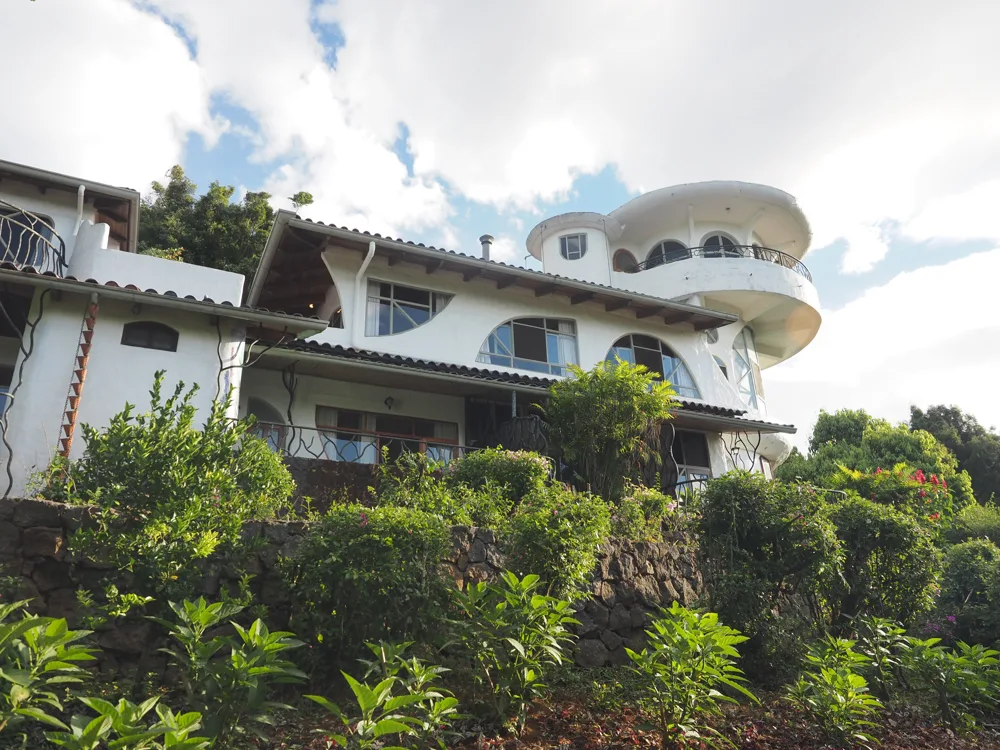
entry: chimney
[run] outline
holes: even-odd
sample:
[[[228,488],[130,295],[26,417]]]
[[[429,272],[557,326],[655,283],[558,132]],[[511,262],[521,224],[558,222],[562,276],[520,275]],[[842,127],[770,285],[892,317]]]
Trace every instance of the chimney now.
[[[488,262],[490,259],[490,249],[494,239],[491,235],[485,234],[480,237],[482,252],[482,258]]]

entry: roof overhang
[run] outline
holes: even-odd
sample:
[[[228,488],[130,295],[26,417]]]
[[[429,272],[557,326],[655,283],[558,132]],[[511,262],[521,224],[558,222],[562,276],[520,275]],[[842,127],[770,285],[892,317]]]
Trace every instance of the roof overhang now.
[[[675,426],[722,433],[775,433],[794,434],[798,431],[794,426],[772,423],[736,416],[728,416],[695,412],[682,409],[675,411],[672,422]]]
[[[53,275],[0,268],[0,282],[52,289],[69,293],[88,294],[95,293],[100,297],[153,306],[184,310],[244,321],[261,330],[292,334],[299,338],[315,335],[328,327],[327,322],[319,319],[270,312],[191,298],[160,294],[116,285],[62,278]]]
[[[80,187],[84,188],[86,198],[92,199],[99,221],[110,225],[114,236],[121,243],[123,251],[137,252],[140,197],[139,192],[128,188],[121,188],[12,162],[0,160],[0,180],[9,179],[47,189],[53,189],[76,193]]]
[[[297,311],[295,297],[308,281],[330,276],[320,255],[332,242],[339,248],[366,254],[372,241],[376,244],[376,252],[388,258],[390,265],[402,263],[420,266],[428,273],[453,273],[461,276],[463,280],[494,283],[498,289],[516,286],[533,291],[536,296],[561,296],[571,305],[601,305],[605,312],[631,312],[638,318],[660,320],[666,325],[689,324],[697,331],[721,327],[737,321],[738,316],[693,305],[661,299],[624,290],[553,275],[373,234],[307,221],[288,211],[279,211],[271,231],[248,295],[248,304]],[[305,308],[308,303],[300,299],[300,306]]]

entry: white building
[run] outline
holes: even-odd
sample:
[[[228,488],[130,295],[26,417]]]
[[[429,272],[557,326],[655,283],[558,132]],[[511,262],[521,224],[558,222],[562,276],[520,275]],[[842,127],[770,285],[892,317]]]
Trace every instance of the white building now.
[[[423,450],[443,459],[484,444],[544,448],[544,437],[532,407],[571,363],[587,367],[614,355],[642,363],[672,380],[682,403],[664,436],[662,480],[668,486],[740,467],[768,472],[788,454],[793,427],[769,422],[761,371],[797,353],[815,337],[820,321],[817,293],[801,260],[810,243],[808,223],[790,195],[763,186],[726,181],[654,190],[608,214],[572,213],[548,219],[530,232],[526,247],[543,265],[544,273],[489,261],[491,237],[483,236],[481,258],[302,219],[280,211],[243,306],[241,276],[135,254],[138,194],[0,162],[0,254],[9,236],[0,274],[3,306],[18,311],[1,334],[0,380],[14,391],[6,416],[12,491],[16,493],[58,450],[78,456],[83,447],[72,439],[77,421],[102,426],[127,400],[142,407],[155,370],[166,369],[170,380],[201,384],[200,407],[232,385],[239,415],[253,414],[276,449],[303,460],[375,463],[381,450]]]

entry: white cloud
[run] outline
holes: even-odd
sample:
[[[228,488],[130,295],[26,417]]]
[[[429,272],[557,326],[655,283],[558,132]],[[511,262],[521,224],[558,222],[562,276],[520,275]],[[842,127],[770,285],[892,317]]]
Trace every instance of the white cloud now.
[[[954,404],[974,414],[983,424],[1000,426],[1000,401],[996,397],[996,373],[1000,364],[1000,324],[995,313],[995,279],[1000,277],[1000,247],[942,265],[900,274],[885,285],[867,290],[860,298],[837,310],[823,312],[824,323],[813,343],[798,356],[764,372],[770,417],[780,422],[791,422],[799,427],[798,444],[805,445],[819,409],[862,408],[875,415],[899,422],[908,419],[910,405]]]
[[[511,265],[524,266],[524,254],[523,245],[516,239],[507,235],[501,235],[496,237],[491,249],[491,260],[506,263]]]
[[[4,70],[4,107],[0,122],[0,157],[90,179],[139,188],[179,161],[186,138],[192,131],[202,134],[211,145],[225,124],[214,122],[209,113],[209,89],[198,65],[193,61],[183,40],[159,19],[124,0],[45,0],[45,2],[5,2],[0,30],[0,69]]]

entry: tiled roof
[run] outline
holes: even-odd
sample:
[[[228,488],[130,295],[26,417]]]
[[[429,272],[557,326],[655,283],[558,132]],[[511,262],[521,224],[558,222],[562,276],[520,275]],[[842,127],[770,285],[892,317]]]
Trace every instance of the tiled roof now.
[[[313,320],[317,322],[323,322],[318,318],[305,316],[243,305],[235,305],[228,300],[216,301],[207,296],[200,299],[192,295],[182,296],[172,290],[142,289],[133,284],[122,285],[112,279],[103,283],[91,278],[84,279],[69,275],[61,276],[52,271],[41,272],[30,266],[21,266],[5,261],[0,263],[0,271],[11,271],[32,277],[50,279],[56,282],[70,282],[74,284],[85,285],[135,292],[140,294],[185,301],[217,307],[227,307],[240,312],[296,318],[305,321]]]
[[[327,355],[336,358],[431,372],[443,373],[498,383],[545,389],[557,382],[557,378],[533,376],[475,367],[443,363],[307,340],[298,340],[283,344],[279,348]],[[795,429],[791,426],[765,422],[745,417],[747,411],[734,409],[679,398],[680,410],[686,413],[702,414],[729,419],[767,425],[784,429]]]

